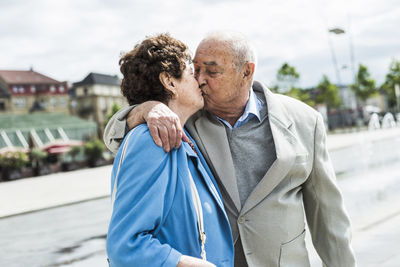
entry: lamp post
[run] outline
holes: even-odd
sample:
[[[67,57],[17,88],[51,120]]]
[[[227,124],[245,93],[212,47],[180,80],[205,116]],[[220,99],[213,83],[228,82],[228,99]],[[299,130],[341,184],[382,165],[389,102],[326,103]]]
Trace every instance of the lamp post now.
[[[329,44],[331,52],[332,60],[334,67],[336,75],[337,80],[337,84],[340,86],[342,82],[341,81],[340,73],[339,68],[337,62],[336,55],[334,49],[334,47],[332,41],[330,37],[328,37]],[[340,34],[344,34],[345,32],[343,29],[339,28],[332,28],[328,30],[329,33],[333,33],[338,35]]]
[[[354,50],[352,38],[350,30],[350,17],[348,20],[349,27],[348,28],[349,43],[350,53],[350,59],[352,75],[352,81],[355,82],[356,76],[354,60]],[[331,48],[333,64],[334,64],[339,87],[341,84],[341,80],[340,73],[336,59],[336,57],[331,39],[329,37],[329,43]],[[339,35],[344,34],[347,32],[345,30],[339,27],[334,27],[336,28],[332,28],[328,29],[328,32],[334,34]],[[358,112],[358,100],[356,100],[356,109],[358,114],[357,117],[357,125],[361,125],[360,119],[361,115]],[[352,103],[348,103],[350,108],[351,106],[352,108]]]
[[[340,72],[336,58],[336,53],[335,55],[334,47],[332,41],[332,40],[329,35],[328,38],[331,51],[332,59],[332,60],[336,74],[337,84],[340,91],[340,87],[342,84]],[[332,33],[337,35],[344,34],[345,32],[343,29],[339,28],[330,28],[332,29],[328,29],[328,33]],[[341,126],[343,126],[347,123],[345,123],[346,119],[343,116],[343,111],[340,112],[341,122]]]

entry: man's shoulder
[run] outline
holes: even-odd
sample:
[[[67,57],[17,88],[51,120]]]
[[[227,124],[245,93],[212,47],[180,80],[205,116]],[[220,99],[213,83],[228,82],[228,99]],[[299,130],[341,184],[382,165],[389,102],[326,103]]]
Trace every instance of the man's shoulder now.
[[[274,94],[285,107],[289,114],[290,113],[302,113],[298,115],[310,116],[315,117],[318,113],[315,109],[303,102],[299,100],[292,97],[280,94]]]
[[[281,106],[289,115],[297,115],[309,117],[313,117],[317,116],[318,112],[313,108],[303,102],[296,99],[279,93],[275,93],[268,89],[266,85],[258,81],[254,81],[253,86],[253,90],[258,94],[263,93],[267,100],[267,105],[272,105],[277,104]],[[275,102],[273,103],[268,103],[269,102]]]
[[[255,81],[253,85],[253,90],[258,94],[263,93],[265,97],[267,103],[269,115],[279,120],[287,121],[291,121],[296,124],[303,125],[307,124],[314,125],[317,119],[320,114],[315,109],[301,101],[298,100],[292,97],[277,93],[275,93],[270,90],[263,84],[261,82]]]

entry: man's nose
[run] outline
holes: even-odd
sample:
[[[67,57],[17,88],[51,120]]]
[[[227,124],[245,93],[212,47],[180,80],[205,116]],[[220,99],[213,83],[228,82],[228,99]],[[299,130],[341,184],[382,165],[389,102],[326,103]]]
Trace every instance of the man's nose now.
[[[200,72],[195,73],[195,77],[200,87],[200,88],[207,83],[206,79],[205,79],[203,74],[199,71]]]

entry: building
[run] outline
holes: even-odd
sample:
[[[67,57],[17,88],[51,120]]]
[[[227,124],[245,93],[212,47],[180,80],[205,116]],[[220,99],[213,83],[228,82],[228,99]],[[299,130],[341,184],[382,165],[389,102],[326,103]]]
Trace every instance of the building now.
[[[337,85],[337,87],[339,91],[339,96],[342,104],[342,108],[349,110],[357,110],[357,101],[356,96],[354,92],[350,87],[349,85]]]
[[[32,69],[27,71],[21,70],[0,70],[0,114],[6,114],[10,113],[15,114],[25,114],[37,111],[41,111],[63,113],[68,113],[68,100],[67,83],[58,81],[37,72]]]
[[[121,107],[127,103],[120,91],[120,81],[117,75],[114,76],[96,73],[89,73],[82,81],[74,83],[69,93],[71,98],[70,109],[70,113],[89,120],[96,122],[99,132],[99,136],[103,136],[102,135],[107,117],[115,103]]]

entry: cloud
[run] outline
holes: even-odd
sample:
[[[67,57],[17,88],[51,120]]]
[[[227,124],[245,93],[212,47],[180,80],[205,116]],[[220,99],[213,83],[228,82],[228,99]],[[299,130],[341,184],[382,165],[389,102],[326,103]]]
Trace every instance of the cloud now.
[[[339,62],[349,65],[349,37],[351,33],[356,62],[371,62],[370,68],[372,73],[382,80],[388,64],[393,56],[400,57],[395,47],[400,47],[398,29],[400,22],[400,9],[394,0],[375,1],[371,0],[309,0],[303,1],[289,0],[282,2],[267,0],[238,1],[180,0],[169,1],[153,0],[117,0],[113,1],[99,0],[80,1],[76,0],[39,0],[35,1],[21,0],[1,0],[0,5],[0,69],[26,69],[33,65],[36,69],[57,79],[73,82],[80,80],[92,71],[113,74],[119,73],[118,60],[121,52],[130,50],[134,44],[149,34],[167,32],[187,43],[193,52],[201,39],[208,31],[219,29],[231,29],[243,32],[253,41],[260,59],[257,75],[265,81],[274,81],[276,71],[285,60],[295,65],[302,76],[301,82],[303,86],[310,86],[319,81],[322,72],[329,74],[332,81],[335,79],[328,42],[328,38],[332,39]],[[327,28],[339,25],[347,31],[343,36],[328,36]]]

